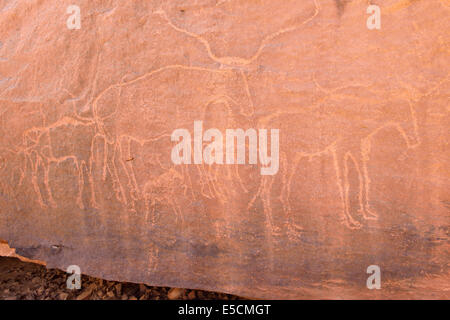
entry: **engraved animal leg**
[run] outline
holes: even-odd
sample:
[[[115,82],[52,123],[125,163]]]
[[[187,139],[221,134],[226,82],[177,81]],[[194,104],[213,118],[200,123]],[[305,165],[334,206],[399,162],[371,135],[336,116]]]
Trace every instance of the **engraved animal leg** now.
[[[349,211],[349,191],[348,170],[347,163],[348,153],[342,151],[340,152],[333,148],[332,152],[339,191],[342,204],[343,208],[343,213],[344,221],[345,225],[351,229],[357,229],[361,227],[360,223],[352,218]]]
[[[262,184],[263,182],[261,193],[261,199],[263,203],[264,213],[269,227],[269,231],[270,229],[274,235],[277,231],[274,227],[272,210],[271,197],[272,186],[274,182],[274,177],[272,176],[262,177]]]
[[[252,207],[253,207],[257,199],[260,198],[263,205],[263,211],[267,222],[269,226],[273,233],[275,233],[273,221],[272,216],[272,210],[270,198],[274,177],[272,176],[262,176],[256,193],[250,201],[247,207],[248,211]]]
[[[84,185],[84,178],[83,169],[83,165],[81,165],[76,157],[74,157],[74,161],[76,168],[78,172],[78,193],[76,202],[80,209],[84,209],[84,206],[82,198]]]
[[[369,199],[370,189],[370,179],[368,171],[368,164],[371,145],[369,138],[363,140],[361,146],[361,152],[362,180],[360,184],[363,189],[361,193],[363,199],[361,200],[362,208],[362,214],[365,219],[376,220],[378,219],[378,214],[371,208]]]
[[[105,137],[103,137],[104,141],[104,146],[103,163],[103,170],[102,174],[103,182],[104,180],[105,182],[108,169],[108,143]]]
[[[294,213],[292,210],[289,199],[290,197],[293,178],[297,170],[298,165],[304,156],[303,154],[297,153],[293,156],[293,161],[290,166],[287,162],[287,156],[281,156],[281,162],[283,170],[284,170],[282,178],[282,187],[280,197],[287,222],[287,231],[289,239],[294,239],[298,237],[299,233],[305,230],[297,224],[295,222],[293,218]]]
[[[31,180],[37,199],[39,203],[42,208],[46,208],[47,206],[44,201],[39,185],[38,180],[38,168],[41,162],[39,155],[34,151],[32,151],[28,158],[30,162],[31,166]]]
[[[127,165],[128,171],[128,175],[130,179],[130,186],[131,190],[130,193],[134,200],[139,200],[140,196],[140,192],[136,177],[134,171],[133,160],[134,160],[132,155],[131,148],[131,138],[128,137],[126,141]]]
[[[156,203],[155,199],[151,197],[151,195],[146,194],[144,198],[145,204],[145,221],[148,221],[150,215],[150,222],[152,227],[156,225],[156,222],[157,220],[155,206],[156,208]]]
[[[110,168],[110,172],[113,182],[113,187],[115,191],[116,195],[116,197],[120,202],[126,206],[128,203],[127,197],[123,187],[120,181],[119,175],[115,162],[116,159],[118,146],[116,145],[119,143],[115,143],[113,154],[110,159],[110,164],[107,166]]]
[[[174,198],[171,197],[170,199],[167,199],[172,209],[175,214],[176,218],[176,223],[179,223],[183,230],[184,222],[184,217],[182,211],[174,199]]]
[[[149,222],[148,221],[150,215],[150,223],[152,227],[155,226],[156,221],[155,216],[155,204],[156,206],[155,200],[152,195],[153,183],[153,181],[149,181],[144,184],[143,189],[144,208],[145,210],[145,222]]]
[[[94,159],[95,156],[98,151],[95,150],[96,143],[96,139],[97,135],[95,135],[92,139],[91,145],[90,154],[88,161],[89,164],[88,167],[87,173],[90,186],[91,202],[91,207],[97,209],[99,209],[99,205],[97,203],[96,199],[95,186],[95,182],[93,170],[95,162]]]
[[[48,195],[48,202],[52,208],[56,208],[57,206],[57,205],[53,197],[51,187],[50,189],[49,180],[50,163],[51,162],[47,161],[46,162],[44,165],[44,183],[47,195]]]

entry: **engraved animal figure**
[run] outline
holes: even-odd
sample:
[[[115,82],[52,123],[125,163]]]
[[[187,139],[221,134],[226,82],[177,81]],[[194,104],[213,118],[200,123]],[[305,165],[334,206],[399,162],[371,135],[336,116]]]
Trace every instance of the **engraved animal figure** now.
[[[154,193],[156,185],[147,181],[168,181],[171,176],[179,183],[166,184],[167,188],[183,188],[190,191],[188,196],[192,198],[198,190],[192,191],[193,178],[200,187],[202,195],[224,201],[219,184],[207,176],[210,170],[204,165],[197,165],[188,168],[184,165],[173,165],[170,159],[172,144],[170,136],[175,129],[184,128],[192,131],[194,121],[208,117],[212,119],[207,127],[217,125],[216,118],[228,117],[238,119],[236,123],[245,121],[252,112],[242,73],[229,70],[215,70],[175,65],[156,70],[130,81],[117,84],[106,89],[93,102],[94,115],[99,128],[99,134],[105,137],[105,145],[104,178],[108,171],[115,183],[117,198],[130,210],[136,210],[136,203],[144,198],[147,203],[147,211],[163,198],[156,196],[152,202],[148,196]],[[143,150],[148,153],[144,159],[128,160],[133,159],[133,148]],[[173,212],[177,215],[181,214],[173,201]],[[220,110],[228,110],[229,114],[217,113],[220,104]],[[137,176],[135,168],[140,165],[141,170]]]
[[[158,203],[165,203],[169,205],[176,214],[175,216],[177,220],[182,218],[181,206],[177,202],[177,195],[172,192],[177,189],[177,187],[184,184],[184,178],[181,173],[172,168],[166,172],[158,176],[156,179],[147,181],[143,188],[143,194],[146,210],[145,221],[147,221],[150,214],[151,221],[151,225],[155,225],[157,221],[157,207]],[[183,221],[175,221],[179,223]]]
[[[90,205],[96,208],[94,188],[94,183],[91,170],[92,166],[93,143],[96,132],[94,121],[82,121],[78,119],[70,117],[64,117],[53,124],[46,127],[35,127],[26,131],[23,136],[25,148],[22,152],[31,165],[31,181],[39,202],[42,207],[50,206],[57,207],[50,186],[49,175],[49,171],[52,164],[58,164],[68,160],[72,160],[78,175],[78,189],[76,195],[76,203],[83,210],[85,206],[82,198],[85,186],[89,181],[90,187],[91,201]]]
[[[0,197],[7,200],[12,201],[17,201],[15,196],[17,187],[21,185],[22,181],[23,173],[23,169],[16,165],[17,161],[20,163],[23,159],[18,158],[17,154],[13,150],[9,150],[5,148],[0,148]]]
[[[279,197],[286,218],[287,228],[291,236],[295,236],[303,228],[294,222],[293,217],[295,213],[291,205],[291,196],[293,184],[300,161],[305,158],[310,159],[327,155],[332,156],[338,189],[342,206],[342,213],[343,221],[347,227],[354,229],[361,227],[361,223],[351,216],[349,204],[349,194],[350,184],[348,175],[350,161],[356,169],[359,181],[359,213],[366,219],[377,219],[378,215],[370,205],[370,177],[368,169],[368,163],[370,156],[372,138],[383,129],[394,128],[405,141],[407,148],[414,148],[420,143],[416,113],[414,106],[407,91],[390,92],[381,90],[380,95],[367,89],[358,87],[349,87],[337,90],[327,96],[311,110],[288,113],[279,113],[263,119],[259,126],[266,127],[284,127],[280,134],[280,168],[282,176],[282,186],[279,190]],[[265,175],[262,179],[257,194],[249,206],[253,205],[257,198],[261,198],[265,212],[275,233],[280,232],[280,228],[274,226],[272,211],[273,193],[278,191],[273,189],[274,177]]]

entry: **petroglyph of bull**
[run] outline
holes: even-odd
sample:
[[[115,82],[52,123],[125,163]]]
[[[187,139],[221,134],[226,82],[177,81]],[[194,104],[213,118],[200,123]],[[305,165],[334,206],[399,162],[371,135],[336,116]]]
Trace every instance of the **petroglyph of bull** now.
[[[65,117],[48,126],[44,127],[34,127],[24,132],[23,137],[25,147],[19,152],[25,156],[25,166],[29,163],[31,171],[31,181],[39,202],[42,207],[50,206],[57,207],[57,204],[54,199],[50,185],[49,174],[51,166],[59,164],[65,161],[72,161],[78,176],[78,188],[75,199],[77,204],[82,210],[85,206],[83,200],[83,194],[86,183],[90,182],[91,206],[96,207],[95,201],[94,184],[92,173],[93,150],[95,133],[95,123],[92,121],[84,121],[70,117]]]
[[[222,202],[229,198],[229,191],[220,182],[221,176],[228,173],[237,175],[236,169],[229,167],[219,174],[216,170],[203,164],[188,169],[185,165],[173,165],[170,157],[172,145],[171,134],[175,129],[191,126],[196,119],[205,119],[205,125],[221,129],[236,127],[249,127],[248,120],[253,111],[248,96],[242,73],[229,70],[215,70],[175,65],[155,70],[133,80],[116,84],[103,91],[93,102],[94,117],[99,129],[99,134],[105,138],[105,153],[103,176],[109,173],[115,183],[117,199],[131,210],[136,210],[136,203],[143,198],[148,203],[147,210],[164,200],[159,196],[154,196],[158,188],[166,188],[167,197],[176,197],[174,187],[187,189],[191,199],[197,192],[208,198],[214,198]],[[146,155],[138,158],[132,153],[137,150]],[[182,214],[173,202],[173,213]],[[192,188],[193,178],[198,189],[195,193]],[[163,184],[157,186],[156,181]],[[175,180],[170,181],[169,175]],[[176,186],[172,181],[178,181]]]
[[[349,193],[350,186],[349,175],[349,166],[352,161],[357,172],[359,183],[358,199],[359,203],[359,212],[364,219],[377,219],[378,215],[370,204],[370,185],[371,181],[368,166],[371,150],[373,137],[381,131],[390,128],[394,128],[404,140],[408,149],[419,145],[418,125],[415,108],[409,94],[406,90],[398,90],[392,93],[388,90],[373,92],[366,88],[356,87],[349,87],[328,92],[326,97],[312,109],[290,113],[280,113],[271,115],[261,121],[259,126],[283,127],[280,137],[280,165],[282,173],[282,187],[274,190],[274,177],[267,176],[262,178],[258,192],[249,206],[253,205],[258,197],[262,200],[265,213],[274,233],[280,232],[274,225],[272,214],[273,193],[279,191],[279,200],[282,204],[283,210],[287,220],[287,228],[291,236],[297,235],[303,228],[294,222],[293,217],[295,213],[291,205],[291,195],[296,173],[301,160],[305,158],[311,159],[328,155],[332,156],[338,189],[342,205],[342,215],[345,225],[353,229],[363,226],[350,214]]]

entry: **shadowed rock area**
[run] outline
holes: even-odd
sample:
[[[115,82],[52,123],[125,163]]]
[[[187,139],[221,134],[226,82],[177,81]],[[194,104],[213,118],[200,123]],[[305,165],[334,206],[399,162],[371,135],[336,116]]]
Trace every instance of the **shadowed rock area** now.
[[[68,274],[56,269],[46,269],[45,267],[35,264],[22,262],[15,258],[0,257],[0,299],[3,300],[200,300],[235,300],[239,297],[224,294],[204,291],[175,288],[154,287],[141,284],[115,282],[86,276],[81,276],[81,288],[72,290],[67,288],[67,284]]]

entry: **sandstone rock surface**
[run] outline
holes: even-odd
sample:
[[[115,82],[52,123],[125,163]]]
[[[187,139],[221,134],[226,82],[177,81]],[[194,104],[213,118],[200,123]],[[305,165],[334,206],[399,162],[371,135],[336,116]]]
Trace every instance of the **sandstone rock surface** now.
[[[68,29],[70,1],[0,1],[0,236],[25,257],[47,262],[47,266],[65,270],[69,265],[78,265],[85,274],[108,279],[174,287],[211,290],[259,298],[450,298],[449,247],[450,185],[449,181],[450,7],[449,0],[374,0],[381,10],[381,29],[370,30],[366,27],[368,0],[152,1],[78,0],[81,22],[80,29]],[[275,175],[261,175],[261,164],[173,164],[171,132],[184,127],[193,135],[194,121],[202,121],[203,129],[279,129],[279,169]],[[370,290],[366,288],[367,266],[377,265],[381,268],[382,290]]]

